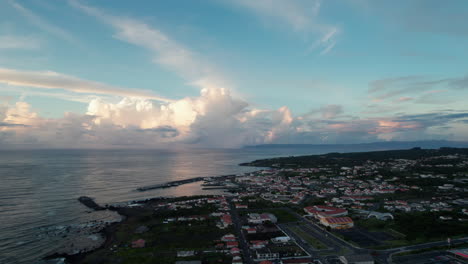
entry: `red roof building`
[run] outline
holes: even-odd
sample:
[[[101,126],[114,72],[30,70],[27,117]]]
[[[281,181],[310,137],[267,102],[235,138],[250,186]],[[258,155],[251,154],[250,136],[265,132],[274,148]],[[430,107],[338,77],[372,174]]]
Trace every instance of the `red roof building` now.
[[[353,220],[349,217],[324,217],[326,218],[321,218],[320,221],[323,225],[334,229],[343,229],[352,228],[354,225]]]
[[[146,241],[142,239],[138,239],[138,240],[132,242],[132,248],[144,248],[145,246]]]
[[[238,242],[236,241],[230,241],[226,242],[227,249],[228,248],[233,248],[238,247]]]
[[[320,219],[320,218],[333,217],[344,216],[348,214],[348,212],[346,209],[327,206],[316,205],[314,206],[305,207],[304,210],[308,214]]]

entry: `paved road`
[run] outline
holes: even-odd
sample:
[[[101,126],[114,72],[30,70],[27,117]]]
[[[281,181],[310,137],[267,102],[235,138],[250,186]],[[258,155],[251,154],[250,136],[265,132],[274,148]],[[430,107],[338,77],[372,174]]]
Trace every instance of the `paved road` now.
[[[326,245],[332,247],[332,250],[329,255],[336,254],[344,249],[348,250],[352,254],[361,254],[374,252],[378,254],[373,257],[381,263],[388,264],[392,263],[392,255],[399,252],[422,249],[447,245],[447,241],[432,242],[421,244],[383,250],[371,250],[355,246],[337,237],[316,224],[306,219],[289,208],[283,207],[274,209],[285,209],[297,216],[300,221],[279,225],[290,236],[294,238],[302,248],[313,257],[319,258],[324,263],[328,262],[317,254],[315,249],[292,232],[288,228],[289,225],[300,225],[300,228],[314,236]],[[230,201],[231,212],[235,228],[240,235],[238,235],[241,247],[245,246],[248,249],[240,248],[248,253],[244,257],[246,263],[250,264],[254,263],[250,255],[244,234],[241,230],[241,226],[238,214],[233,203]],[[468,242],[468,237],[457,239],[452,239],[452,244]]]
[[[304,240],[289,229],[290,225],[286,224],[279,224],[279,227],[289,236],[294,239],[299,246],[309,254],[312,258],[320,260],[321,262],[326,264],[328,263],[323,257],[318,254],[316,249],[312,247]]]
[[[234,228],[239,242],[239,246],[242,251],[243,261],[244,263],[249,264],[254,264],[254,262],[251,256],[248,244],[244,234],[242,231],[242,226],[239,215],[236,209],[234,203],[230,200],[232,199],[228,198],[229,206]]]
[[[407,251],[423,249],[434,247],[443,246],[447,245],[447,241],[440,241],[436,242],[432,242],[421,244],[390,249],[384,250],[375,250],[378,254],[377,259],[384,263],[393,263],[392,260],[392,255],[399,252],[403,252]],[[452,240],[452,244],[462,243],[464,242],[468,242],[468,237],[463,237],[465,238],[454,239]]]

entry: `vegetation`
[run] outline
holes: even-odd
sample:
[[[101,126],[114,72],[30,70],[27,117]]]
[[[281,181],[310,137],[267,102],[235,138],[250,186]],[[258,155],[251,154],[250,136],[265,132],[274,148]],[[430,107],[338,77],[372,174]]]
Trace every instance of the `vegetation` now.
[[[293,227],[289,227],[289,229],[304,240],[316,249],[326,249],[327,247],[317,239],[309,234],[303,231],[303,230],[296,226],[291,226]]]
[[[274,165],[278,167],[326,167],[324,166],[333,167],[350,166],[359,165],[366,160],[381,161],[392,159],[415,159],[427,157],[431,157],[435,155],[444,155],[461,154],[468,155],[468,148],[450,148],[430,149],[413,148],[406,150],[397,150],[349,153],[330,153],[322,155],[315,155],[292,157],[287,157],[258,160],[249,163],[241,164],[243,165],[263,167],[271,167]],[[447,172],[447,167],[442,170]]]

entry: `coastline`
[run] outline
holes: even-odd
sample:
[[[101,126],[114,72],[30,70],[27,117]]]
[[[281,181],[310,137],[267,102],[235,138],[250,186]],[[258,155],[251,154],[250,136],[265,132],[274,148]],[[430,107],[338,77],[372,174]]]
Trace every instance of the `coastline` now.
[[[79,263],[87,256],[92,253],[105,248],[110,248],[111,244],[115,237],[116,230],[120,225],[124,225],[129,219],[138,215],[139,208],[149,206],[149,205],[167,200],[201,197],[213,197],[216,195],[184,195],[173,197],[168,197],[160,196],[125,202],[101,205],[95,202],[93,197],[81,196],[77,198],[77,201],[93,211],[106,211],[106,210],[115,212],[122,217],[120,221],[105,224],[100,230],[94,233],[103,237],[103,241],[100,245],[87,250],[80,250],[76,253],[72,252],[60,253],[56,252],[45,256],[41,260],[48,261],[58,261],[56,263]],[[168,188],[174,188],[182,185],[200,181],[211,182],[217,180],[224,180],[235,177],[237,176],[233,174],[225,175],[203,177],[198,177],[190,179],[166,182],[166,183],[137,188],[137,191],[143,192],[148,190]],[[218,186],[215,188],[208,188],[202,187],[203,190],[216,190],[223,189],[227,191],[230,189],[222,186]]]

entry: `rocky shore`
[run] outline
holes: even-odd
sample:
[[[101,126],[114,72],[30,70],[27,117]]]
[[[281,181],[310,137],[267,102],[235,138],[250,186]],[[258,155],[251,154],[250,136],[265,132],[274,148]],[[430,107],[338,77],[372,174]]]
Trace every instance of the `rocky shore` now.
[[[146,204],[150,202],[156,202],[169,198],[159,197],[129,202],[129,203],[102,206],[96,203],[92,197],[81,196],[78,200],[86,206],[101,213],[108,211],[109,212],[116,212],[121,218],[117,221],[93,221],[87,224],[74,227],[58,227],[63,234],[63,240],[64,246],[59,250],[45,257],[45,263],[78,263],[89,253],[102,248],[108,248],[113,240],[116,228],[122,221],[138,213],[138,207]]]

